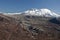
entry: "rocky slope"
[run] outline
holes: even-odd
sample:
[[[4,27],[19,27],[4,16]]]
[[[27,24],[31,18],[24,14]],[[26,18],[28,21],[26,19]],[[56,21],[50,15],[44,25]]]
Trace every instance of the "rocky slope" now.
[[[60,19],[59,18],[57,19],[53,17],[47,17],[35,16],[29,15],[31,16],[27,15],[12,15],[8,16],[6,15],[0,14],[0,40],[60,40],[60,20],[59,22]],[[54,22],[54,20],[55,20],[55,21]]]

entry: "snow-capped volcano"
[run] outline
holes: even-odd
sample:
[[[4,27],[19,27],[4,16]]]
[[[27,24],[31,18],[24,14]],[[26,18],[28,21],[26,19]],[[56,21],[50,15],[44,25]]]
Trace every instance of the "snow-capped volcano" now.
[[[24,12],[26,14],[24,15],[29,15],[40,16],[51,17],[59,17],[60,15],[57,14],[53,12],[48,9],[30,9],[32,10],[28,10]]]
[[[16,14],[20,15],[19,14],[27,15],[38,16],[50,17],[60,17],[60,15],[55,13],[55,12],[52,11],[48,9],[31,9],[23,12],[15,13],[2,13],[5,15],[18,15]]]

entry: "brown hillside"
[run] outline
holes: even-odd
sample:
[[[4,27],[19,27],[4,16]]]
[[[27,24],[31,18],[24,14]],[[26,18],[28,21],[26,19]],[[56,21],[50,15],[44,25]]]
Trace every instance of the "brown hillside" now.
[[[60,40],[60,29],[59,31],[60,27],[58,24],[55,24],[48,21],[49,20],[52,18],[50,18],[36,17],[32,16],[26,16],[22,15],[18,16],[20,15],[8,16],[1,14],[0,15],[0,40]]]

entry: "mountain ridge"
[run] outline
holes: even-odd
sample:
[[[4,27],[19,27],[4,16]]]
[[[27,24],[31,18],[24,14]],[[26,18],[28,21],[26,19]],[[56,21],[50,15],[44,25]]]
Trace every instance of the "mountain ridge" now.
[[[41,16],[50,17],[60,17],[60,15],[48,9],[31,9],[23,12],[15,13],[2,13],[0,14],[9,15],[18,15],[16,14],[27,15],[37,16]]]
[[[59,17],[60,15],[57,14],[48,9],[31,9],[33,10],[29,10],[25,11],[25,15],[31,15],[40,16],[51,17],[51,16],[54,17]]]

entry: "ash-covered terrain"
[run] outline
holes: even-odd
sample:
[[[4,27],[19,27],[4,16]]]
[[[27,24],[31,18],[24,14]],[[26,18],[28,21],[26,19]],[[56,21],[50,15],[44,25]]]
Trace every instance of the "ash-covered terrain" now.
[[[51,10],[45,9],[40,9],[42,10],[38,9],[40,10],[34,9],[32,10],[26,11],[21,14],[22,13],[18,14],[20,13],[16,14],[11,14],[13,15],[9,14],[0,14],[0,40],[60,40],[60,15],[56,14],[55,13],[50,11]]]

